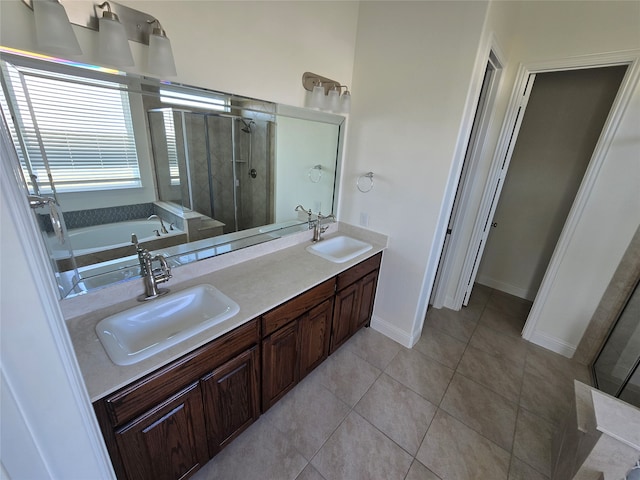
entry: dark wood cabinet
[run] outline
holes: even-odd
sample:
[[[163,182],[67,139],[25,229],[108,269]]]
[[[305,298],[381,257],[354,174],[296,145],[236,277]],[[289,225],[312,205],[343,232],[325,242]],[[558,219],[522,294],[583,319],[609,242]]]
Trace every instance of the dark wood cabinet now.
[[[330,338],[330,330],[335,282],[334,277],[263,315],[262,320],[264,337],[262,344],[263,352],[262,379],[263,383],[262,410],[266,411],[292,388],[307,374],[327,357]]]
[[[359,296],[359,287],[358,283],[354,283],[343,289],[336,294],[333,318],[333,330],[331,340],[331,354],[351,336],[351,325],[356,323],[356,319]]]
[[[169,480],[188,478],[209,459],[203,414],[202,398],[198,382],[190,385],[154,408],[129,423],[115,432],[115,439],[129,480],[146,479]]]
[[[260,414],[259,405],[259,346],[254,347],[232,359],[201,379],[203,395],[206,427],[210,458],[216,454],[257,419]]]
[[[118,479],[130,480],[185,479],[189,477],[247,427],[259,416],[260,387],[259,362],[260,323],[255,319],[193,352],[95,403],[94,408]]]
[[[332,332],[330,348],[330,353],[332,353],[357,331],[363,326],[369,324],[373,310],[379,270],[382,254],[380,253],[338,275],[336,282],[336,292],[333,316]]]
[[[128,480],[165,480],[187,479],[257,419],[261,412],[266,411],[359,329],[371,320],[382,252],[305,292],[198,349],[94,403],[94,407],[117,477]]]
[[[286,326],[267,337],[262,343],[263,355],[262,373],[263,383],[262,408],[264,412],[296,385],[299,379],[299,370],[298,359],[299,343],[298,331],[299,325],[296,321],[292,321]]]
[[[300,319],[299,326],[300,347],[299,358],[300,379],[303,378],[326,359],[329,353],[329,348],[333,306],[333,299],[329,299],[311,310]]]

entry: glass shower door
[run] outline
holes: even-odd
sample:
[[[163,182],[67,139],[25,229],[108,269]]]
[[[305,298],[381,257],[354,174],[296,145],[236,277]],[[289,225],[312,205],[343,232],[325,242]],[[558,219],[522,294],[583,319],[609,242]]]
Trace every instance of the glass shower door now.
[[[640,407],[640,372],[638,368],[640,361],[640,295],[639,282],[636,286],[596,360],[593,365],[593,369],[596,385],[599,389],[611,395],[618,397],[631,404]]]

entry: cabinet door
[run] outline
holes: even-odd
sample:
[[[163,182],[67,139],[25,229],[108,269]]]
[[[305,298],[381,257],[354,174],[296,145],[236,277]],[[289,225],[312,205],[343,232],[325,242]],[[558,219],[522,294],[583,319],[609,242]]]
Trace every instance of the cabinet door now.
[[[332,331],[330,353],[332,353],[349,338],[351,331],[351,325],[357,322],[358,306],[358,300],[359,294],[358,281],[340,291],[336,295],[335,300]]]
[[[156,407],[137,418],[115,432],[116,442],[129,480],[173,480],[190,478],[208,459],[207,443],[201,391],[197,382],[187,387]]]
[[[300,334],[300,380],[328,357],[333,305],[333,299],[324,302],[311,310],[299,320],[300,324],[299,330]]]
[[[352,325],[352,334],[354,333],[370,321],[373,310],[375,296],[378,277],[378,272],[377,270],[366,275],[363,279],[359,281],[359,299],[358,314],[356,318],[356,323]]]
[[[258,346],[251,349],[237,356],[201,379],[203,392],[204,406],[210,458],[216,454],[259,417],[259,393],[258,373],[259,363]]]
[[[298,341],[298,321],[292,321],[291,323],[267,337],[262,343],[263,353],[262,375],[263,389],[262,407],[264,412],[269,408],[296,384],[299,378],[298,355],[299,348]]]

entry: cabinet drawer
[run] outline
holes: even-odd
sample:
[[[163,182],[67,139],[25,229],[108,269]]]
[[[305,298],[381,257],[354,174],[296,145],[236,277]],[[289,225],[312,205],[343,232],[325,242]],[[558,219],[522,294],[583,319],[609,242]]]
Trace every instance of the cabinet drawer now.
[[[334,295],[335,287],[335,279],[333,278],[301,294],[297,297],[263,315],[262,320],[263,336],[266,336],[279,329],[315,306]]]
[[[197,378],[202,376],[241,352],[258,343],[260,336],[258,319],[253,320],[197,350],[164,367],[108,397],[104,401],[112,425],[116,426],[124,423],[161,402]]]
[[[379,269],[381,263],[382,251],[374,256],[352,267],[348,270],[342,273],[337,276],[337,286],[336,290],[339,291],[363,277],[374,270]]]

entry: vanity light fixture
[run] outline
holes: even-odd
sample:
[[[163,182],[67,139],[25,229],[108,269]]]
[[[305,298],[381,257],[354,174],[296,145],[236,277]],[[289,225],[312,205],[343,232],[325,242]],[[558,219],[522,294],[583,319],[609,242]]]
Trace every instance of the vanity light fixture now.
[[[155,74],[162,76],[176,76],[177,74],[173,55],[170,42],[161,26],[157,19],[151,22],[157,24],[153,28],[152,32],[149,37],[148,68],[149,72]]]
[[[102,16],[99,20],[98,47],[98,57],[100,61],[112,66],[120,67],[125,66],[133,66],[134,62],[124,25],[120,21],[118,15],[112,11],[110,3],[106,1],[97,7],[104,9]]]
[[[30,6],[33,9],[36,29],[36,42],[38,47],[43,51],[47,53],[63,55],[81,55],[82,51],[76,38],[64,7],[56,0],[33,0]]]
[[[129,40],[149,46],[148,59],[148,68],[140,68],[156,76],[167,77],[177,75],[170,43],[166,33],[157,19],[150,15],[110,0],[99,4],[88,1],[66,0],[21,0],[30,8],[34,10],[36,29],[37,45],[43,52],[61,55],[77,55],[82,53],[70,24],[78,25],[98,32],[98,61],[114,67],[134,66]]]
[[[307,107],[338,113],[350,113],[351,96],[347,86],[335,81],[310,72],[305,72],[302,77],[302,85],[308,92],[306,102]],[[342,88],[345,91],[340,95]]]

